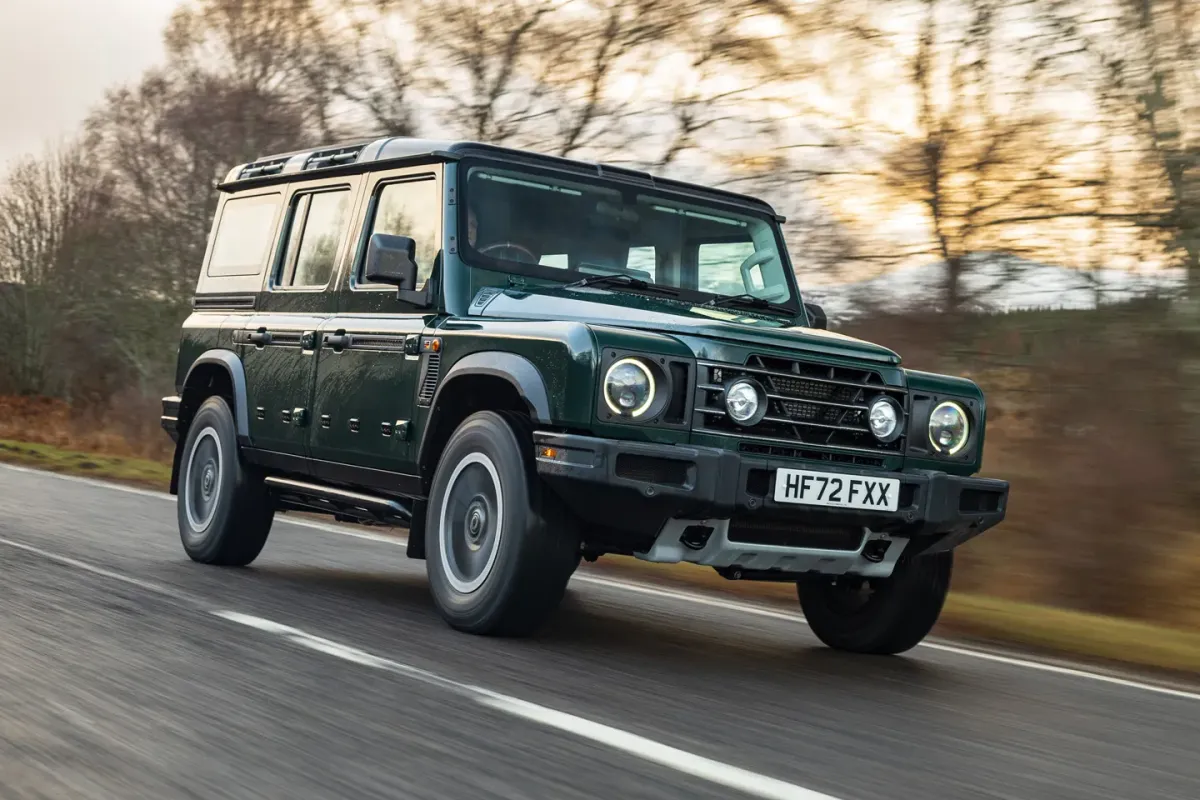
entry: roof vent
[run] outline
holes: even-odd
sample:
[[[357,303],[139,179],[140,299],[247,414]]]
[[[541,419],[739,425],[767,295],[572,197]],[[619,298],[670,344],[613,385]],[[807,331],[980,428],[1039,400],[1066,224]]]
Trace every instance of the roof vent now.
[[[364,148],[365,144],[351,146],[314,152],[305,163],[304,170],[323,169],[355,162]]]
[[[276,158],[252,163],[243,168],[239,175],[238,179],[243,180],[277,174],[281,172],[288,159],[286,158]]]

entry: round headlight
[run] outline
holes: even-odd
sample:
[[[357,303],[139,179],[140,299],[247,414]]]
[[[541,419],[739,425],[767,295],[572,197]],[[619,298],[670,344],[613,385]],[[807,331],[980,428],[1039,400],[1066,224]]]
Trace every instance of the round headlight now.
[[[645,413],[653,402],[655,394],[655,382],[652,373],[644,363],[634,358],[624,358],[611,365],[605,375],[604,394],[606,403],[613,412],[622,416],[637,417]]]
[[[899,436],[901,431],[900,420],[902,411],[894,401],[886,397],[880,397],[870,404],[868,418],[869,426],[873,435],[881,442],[892,442]]]
[[[936,451],[944,455],[955,455],[965,446],[969,435],[969,420],[963,408],[955,402],[945,401],[935,407],[929,418],[929,440]]]
[[[758,413],[761,405],[761,400],[759,392],[755,385],[745,380],[739,380],[732,383],[725,391],[725,403],[728,414],[737,423],[747,423],[752,421]]]

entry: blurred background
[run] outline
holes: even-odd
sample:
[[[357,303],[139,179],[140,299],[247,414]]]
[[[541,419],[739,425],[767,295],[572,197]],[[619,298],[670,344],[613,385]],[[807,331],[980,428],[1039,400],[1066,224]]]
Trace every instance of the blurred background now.
[[[8,0],[0,12],[0,276],[0,457],[120,472],[149,483],[169,474],[170,442],[158,426],[159,398],[171,391],[179,324],[187,316],[216,198],[213,185],[231,166],[269,153],[382,134],[458,137],[618,163],[763,196],[781,210],[800,286],[828,311],[834,329],[897,349],[909,367],[968,375],[988,392],[990,409],[984,473],[1014,482],[1008,521],[959,552],[956,591],[1188,628],[1200,624],[1200,120],[1200,3],[1175,0],[135,0]]]

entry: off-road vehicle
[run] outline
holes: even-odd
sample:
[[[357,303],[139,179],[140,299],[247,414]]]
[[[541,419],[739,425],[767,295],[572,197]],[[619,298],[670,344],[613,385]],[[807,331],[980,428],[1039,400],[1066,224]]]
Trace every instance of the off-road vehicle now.
[[[175,396],[163,399],[163,425],[177,442],[171,479],[183,546],[192,560],[242,566],[257,558],[278,510],[318,511],[345,521],[410,525],[407,555],[425,559],[432,596],[450,626],[479,634],[529,635],[556,608],[579,561],[618,553],[655,562],[707,564],[727,579],[795,582],[807,622],[826,645],[851,651],[895,654],[919,643],[940,614],[956,547],[1003,520],[1007,483],[978,477],[986,424],[985,397],[970,380],[907,370],[889,348],[830,332],[820,307],[802,302],[776,211],[759,199],[610,166],[474,143],[390,138],[269,157],[234,168],[224,180],[190,316],[182,326]]]

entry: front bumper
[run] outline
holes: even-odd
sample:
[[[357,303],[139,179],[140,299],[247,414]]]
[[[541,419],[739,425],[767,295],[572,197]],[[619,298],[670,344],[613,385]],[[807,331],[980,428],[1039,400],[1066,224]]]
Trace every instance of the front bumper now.
[[[956,476],[936,471],[891,472],[865,469],[832,462],[810,463],[764,458],[716,448],[658,444],[545,432],[534,432],[537,472],[583,520],[598,520],[602,509],[612,525],[644,544],[635,553],[652,555],[679,520],[723,521],[714,526],[716,539],[725,539],[721,554],[710,562],[692,552],[665,554],[660,560],[687,560],[719,567],[732,566],[744,555],[734,542],[752,542],[756,553],[767,547],[777,556],[818,551],[861,552],[868,535],[907,539],[910,552],[931,552],[952,549],[1004,520],[1009,488],[1007,481]],[[900,480],[899,507],[894,511],[844,509],[774,502],[775,471],[780,467],[806,468],[855,476]],[[787,536],[786,530],[818,532],[828,532],[837,547],[816,546]],[[860,542],[853,539],[854,530],[865,534]]]

